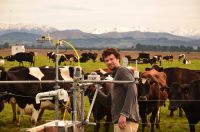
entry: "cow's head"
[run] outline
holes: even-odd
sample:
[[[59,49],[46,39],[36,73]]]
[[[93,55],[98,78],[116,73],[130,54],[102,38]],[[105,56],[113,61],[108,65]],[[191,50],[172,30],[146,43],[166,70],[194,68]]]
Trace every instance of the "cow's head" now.
[[[9,55],[11,56],[7,56],[3,58],[6,59],[8,61],[15,61],[15,57],[13,55]]]
[[[140,78],[139,84],[138,87],[138,99],[141,100],[147,100],[147,98],[149,94],[149,88],[150,80],[145,78]]]
[[[0,81],[4,81],[3,80],[5,81],[6,77],[6,72],[4,67],[0,66]]]
[[[189,84],[180,84],[176,82],[175,82],[170,86],[169,93],[169,99],[170,101],[169,110],[175,110],[183,104],[183,100],[187,99],[189,94]]]
[[[153,70],[143,72],[140,76],[141,77],[139,82],[138,89],[138,94],[139,100],[147,100],[152,98],[150,97],[155,97],[157,99],[159,98],[160,94],[162,94],[166,96],[166,97],[162,99],[166,100],[167,96],[167,92],[166,92],[168,88],[166,84],[166,74],[162,72],[159,72],[153,69]]]
[[[5,97],[7,97],[5,93],[2,93],[6,91],[6,87],[9,85],[4,84],[0,84],[0,113],[4,108],[4,101]],[[5,81],[6,79],[6,72],[4,67],[0,66],[0,81]]]

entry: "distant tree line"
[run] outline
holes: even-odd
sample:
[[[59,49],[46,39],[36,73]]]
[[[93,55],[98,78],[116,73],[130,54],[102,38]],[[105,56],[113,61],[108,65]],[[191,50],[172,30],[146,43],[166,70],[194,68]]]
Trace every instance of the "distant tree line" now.
[[[134,46],[127,48],[118,48],[121,50],[127,50],[144,51],[172,51],[177,52],[175,51],[191,52],[200,52],[200,46],[195,47],[195,48],[191,46],[186,46],[182,45],[178,46],[168,46],[152,45],[147,45],[138,43],[134,48]],[[41,44],[39,45],[25,45],[26,48],[37,49],[55,49],[55,46],[46,46]],[[101,50],[105,48],[103,47],[76,47],[76,49],[81,50]],[[2,44],[1,43],[0,48],[9,48],[10,46],[8,42],[6,42]],[[71,48],[65,46],[61,46],[60,49],[66,49],[64,50],[71,49]]]

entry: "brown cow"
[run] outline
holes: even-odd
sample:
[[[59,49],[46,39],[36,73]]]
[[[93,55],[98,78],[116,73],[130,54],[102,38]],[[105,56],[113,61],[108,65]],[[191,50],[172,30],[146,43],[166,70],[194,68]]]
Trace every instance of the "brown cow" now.
[[[199,79],[200,79],[200,71],[198,70],[191,70],[183,68],[163,68],[156,65],[155,65],[151,68],[146,68],[146,70],[154,69],[158,71],[163,71],[167,76],[167,84],[169,87],[170,88],[172,84],[172,83],[176,82],[177,83],[183,84],[184,83],[189,83],[194,80]],[[179,116],[182,117],[182,112],[180,108],[179,111]],[[173,116],[173,111],[171,111],[170,114],[170,116]]]
[[[156,117],[159,111],[159,107],[163,105],[164,105],[166,98],[167,100],[168,94],[166,90],[167,86],[166,81],[167,76],[166,75],[164,72],[159,72],[153,69],[153,70],[148,71],[141,73],[141,77],[140,75],[142,81],[139,83],[138,88],[138,97],[139,109],[139,113],[141,117],[143,126],[142,127],[142,131],[144,132],[145,128],[147,124],[147,115],[151,113],[152,113],[150,118],[151,126],[151,131],[153,132],[154,130],[154,126]],[[156,127],[159,128],[160,128],[159,123],[159,118],[158,121],[156,123]],[[144,83],[144,79],[146,80]]]

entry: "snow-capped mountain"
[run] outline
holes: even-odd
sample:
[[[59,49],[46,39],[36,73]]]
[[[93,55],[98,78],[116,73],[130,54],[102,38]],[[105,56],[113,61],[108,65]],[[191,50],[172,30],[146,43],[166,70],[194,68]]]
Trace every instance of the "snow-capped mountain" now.
[[[12,32],[24,32],[38,34],[43,34],[53,32],[58,30],[55,28],[44,25],[40,26],[42,25],[30,24],[9,24],[11,25],[7,24],[0,24],[0,34],[2,34]]]
[[[188,30],[183,28],[180,28],[173,30],[170,32],[169,33],[180,36],[184,36],[194,38],[200,38],[200,29],[192,29]]]
[[[140,26],[136,26],[138,27],[134,27],[128,28],[122,27],[106,28],[97,28],[88,32],[89,33],[96,34],[100,34],[112,32],[120,32],[118,33],[125,32],[135,31],[146,32],[164,32],[179,36],[181,36],[193,38],[200,38],[200,29],[195,29],[187,30],[189,29],[180,28],[170,31],[165,31],[153,29],[148,28]]]
[[[139,26],[135,27],[131,27],[129,28],[125,27],[121,27],[107,28],[97,28],[93,30],[89,31],[90,33],[95,34],[99,34],[111,32],[128,32],[133,31],[148,32],[160,32],[157,30],[155,30]]]

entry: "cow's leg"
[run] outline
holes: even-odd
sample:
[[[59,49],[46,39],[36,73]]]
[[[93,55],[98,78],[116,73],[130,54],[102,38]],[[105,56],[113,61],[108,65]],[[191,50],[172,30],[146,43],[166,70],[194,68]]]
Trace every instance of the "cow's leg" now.
[[[18,106],[17,109],[17,116],[16,120],[17,126],[20,126],[21,122],[21,119],[24,113],[24,109],[23,109]]]
[[[173,117],[174,115],[174,111],[172,110],[170,110],[170,115],[168,116]]]
[[[151,132],[154,132],[154,127],[156,115],[157,115],[158,111],[159,108],[155,108],[155,111],[154,109],[150,118],[151,126]]]
[[[33,112],[31,118],[31,124],[33,128],[36,124],[38,119],[39,113],[40,112],[33,107]]]
[[[16,101],[14,97],[12,97],[9,102],[10,102],[12,108],[13,116],[13,122],[16,122]]]
[[[179,117],[183,117],[183,113],[181,107],[179,107]]]
[[[38,120],[39,122],[42,118],[43,112],[44,114],[45,109],[40,109],[38,116]]]
[[[111,114],[108,114],[106,119],[105,128],[105,132],[109,132],[110,126],[110,122],[111,124],[112,120]]]
[[[94,128],[94,132],[99,132],[100,124],[100,120],[95,119],[96,126],[95,124]]]
[[[160,120],[160,106],[159,109],[157,113],[156,120],[156,128],[159,129],[160,129],[160,124],[159,126]]]
[[[148,124],[147,120],[147,116],[146,113],[142,113],[144,114],[141,114],[142,124],[142,132],[146,131],[145,130],[145,128]]]
[[[189,124],[190,132],[195,132],[195,125],[193,124]]]

